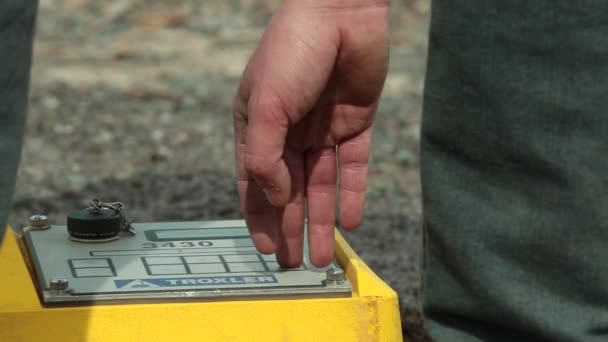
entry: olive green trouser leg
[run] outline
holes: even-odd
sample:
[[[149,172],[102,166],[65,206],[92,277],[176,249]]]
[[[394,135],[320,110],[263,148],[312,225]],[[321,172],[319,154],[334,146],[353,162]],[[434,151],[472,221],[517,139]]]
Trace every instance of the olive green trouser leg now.
[[[430,332],[437,341],[608,341],[608,1],[524,0],[434,0],[422,136],[422,170],[425,217],[425,269],[423,285],[424,312]]]
[[[37,1],[33,0],[0,0],[0,7],[0,234],[0,242],[3,236],[6,219],[13,193],[22,140],[27,102],[32,49],[32,42]]]

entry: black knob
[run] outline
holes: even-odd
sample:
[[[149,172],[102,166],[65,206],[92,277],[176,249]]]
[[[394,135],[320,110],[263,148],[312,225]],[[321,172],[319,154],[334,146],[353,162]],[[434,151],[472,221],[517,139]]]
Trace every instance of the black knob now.
[[[92,212],[86,209],[72,212],[67,216],[67,229],[71,240],[82,242],[105,242],[117,239],[121,230],[121,224],[122,220],[120,215],[115,210],[101,210],[97,212]]]

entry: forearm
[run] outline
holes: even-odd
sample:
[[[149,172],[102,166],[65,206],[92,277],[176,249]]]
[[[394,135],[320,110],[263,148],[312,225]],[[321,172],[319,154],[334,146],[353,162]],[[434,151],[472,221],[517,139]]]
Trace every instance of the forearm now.
[[[27,104],[35,16],[37,7],[37,0],[3,0],[0,4],[0,234],[0,242],[3,236],[6,219],[12,198],[21,148]]]

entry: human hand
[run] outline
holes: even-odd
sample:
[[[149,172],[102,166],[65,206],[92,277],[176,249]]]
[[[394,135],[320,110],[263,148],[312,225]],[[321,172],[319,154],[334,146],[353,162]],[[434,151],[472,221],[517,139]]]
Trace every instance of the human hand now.
[[[310,261],[319,268],[332,262],[336,207],[336,188],[339,178],[339,224],[346,230],[355,229],[362,220],[372,125],[388,66],[388,22],[389,0],[286,0],[275,14],[244,72],[234,103],[234,120],[238,189],[247,224],[256,247],[264,254],[276,253],[279,264],[284,267],[298,267],[303,261],[304,220],[307,215]]]

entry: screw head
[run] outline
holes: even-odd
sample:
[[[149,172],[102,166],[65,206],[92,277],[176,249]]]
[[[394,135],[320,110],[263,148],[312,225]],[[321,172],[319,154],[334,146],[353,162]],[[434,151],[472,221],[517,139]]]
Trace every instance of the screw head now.
[[[48,217],[44,215],[32,215],[29,220],[30,226],[31,228],[40,230],[48,228]]]
[[[326,272],[326,284],[329,285],[335,285],[344,283],[345,279],[345,274],[343,270],[339,268],[329,268]]]
[[[69,283],[67,279],[62,277],[55,277],[50,279],[49,285],[49,289],[51,290],[60,291],[64,291],[68,289]]]

